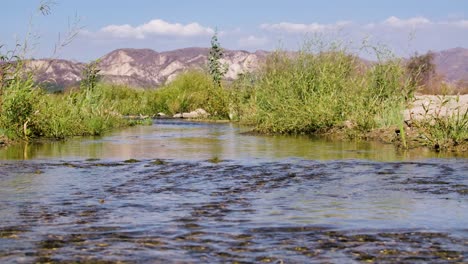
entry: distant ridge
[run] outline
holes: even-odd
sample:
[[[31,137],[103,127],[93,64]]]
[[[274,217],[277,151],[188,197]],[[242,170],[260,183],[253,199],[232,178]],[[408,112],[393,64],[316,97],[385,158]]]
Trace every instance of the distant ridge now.
[[[455,82],[460,80],[468,82],[468,49],[459,47],[455,48],[437,52],[435,52],[435,56],[434,61],[437,67],[437,71],[442,74],[443,74],[446,80],[451,82]]]
[[[209,50],[208,48],[195,48],[193,47],[163,52],[159,52],[149,49],[133,49],[127,48],[114,50],[100,58],[99,63],[100,74],[102,75],[103,81],[116,84],[147,88],[154,88],[174,79],[180,73],[189,69],[202,69],[206,68]],[[75,85],[81,80],[81,72],[87,64],[61,60],[40,59],[42,60],[31,60],[29,64],[30,68],[35,69],[38,81],[47,83],[51,86],[60,87]],[[225,50],[222,62],[229,66],[228,71],[225,76],[226,79],[235,79],[239,74],[252,71],[258,67],[266,58],[267,52],[260,51],[253,53],[241,50]]]
[[[126,48],[114,50],[100,58],[99,66],[103,81],[115,84],[146,88],[156,88],[173,79],[180,73],[189,69],[204,69],[206,66],[209,49],[205,48],[192,47],[169,51],[159,52],[149,49],[138,49]],[[29,67],[36,70],[37,81],[49,84],[57,89],[75,85],[81,80],[81,73],[86,65],[84,63],[61,60],[42,59],[29,61]],[[455,82],[461,80],[468,81],[468,49],[459,47],[434,53],[437,72],[443,75],[448,82]],[[229,66],[225,79],[235,79],[239,74],[253,71],[259,67],[266,59],[269,52],[263,51],[250,52],[242,50],[225,50],[223,62]]]

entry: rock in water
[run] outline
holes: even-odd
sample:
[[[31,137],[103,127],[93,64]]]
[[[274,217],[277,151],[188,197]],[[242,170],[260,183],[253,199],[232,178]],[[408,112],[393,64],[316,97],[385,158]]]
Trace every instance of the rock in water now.
[[[206,118],[210,116],[210,114],[203,109],[199,108],[195,110],[188,113],[179,113],[174,115],[173,117],[176,118],[196,119]]]

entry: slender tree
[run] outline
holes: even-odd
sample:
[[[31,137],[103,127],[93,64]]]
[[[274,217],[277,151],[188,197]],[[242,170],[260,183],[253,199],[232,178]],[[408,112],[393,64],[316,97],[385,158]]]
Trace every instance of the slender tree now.
[[[209,53],[208,60],[209,72],[212,77],[213,81],[216,86],[221,87],[221,81],[223,77],[226,73],[227,69],[226,65],[223,65],[220,61],[224,54],[222,49],[218,40],[218,35],[217,30],[216,30],[211,40],[211,48]]]

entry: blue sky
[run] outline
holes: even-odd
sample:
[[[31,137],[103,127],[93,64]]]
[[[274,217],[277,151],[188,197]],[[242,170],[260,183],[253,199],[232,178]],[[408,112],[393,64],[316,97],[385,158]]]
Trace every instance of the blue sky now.
[[[52,56],[83,61],[95,59],[117,48],[148,48],[161,51],[194,46],[208,47],[214,30],[218,28],[220,41],[223,47],[231,49],[241,49],[253,51],[258,49],[271,50],[277,48],[298,49],[304,41],[319,38],[325,41],[342,40],[352,50],[358,51],[364,38],[374,44],[385,44],[399,56],[408,56],[416,51],[439,50],[455,47],[468,47],[468,0],[404,0],[382,1],[359,0],[347,1],[330,0],[324,1],[300,0],[278,1],[251,0],[223,1],[202,0],[196,1],[181,0],[167,1],[135,0],[131,1],[115,0],[82,0],[78,1],[64,0],[55,0],[51,7],[51,13],[45,17],[37,13],[40,0],[18,0],[2,2],[3,13],[0,17],[0,44],[4,44],[11,49],[17,41],[23,44],[24,38],[28,39],[30,57],[48,57]],[[72,22],[78,22],[79,34],[67,45],[54,54],[54,46],[58,43],[59,35],[63,43]],[[28,32],[33,33],[28,37]]]

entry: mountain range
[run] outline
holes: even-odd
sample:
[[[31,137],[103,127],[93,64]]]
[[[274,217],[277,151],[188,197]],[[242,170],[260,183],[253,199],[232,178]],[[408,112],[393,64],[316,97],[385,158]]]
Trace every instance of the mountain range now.
[[[180,73],[192,68],[203,69],[207,67],[207,61],[209,52],[209,48],[184,48],[160,53],[150,49],[119,49],[112,51],[99,59],[98,66],[103,81],[115,84],[146,88],[154,88],[172,80]],[[56,59],[39,59],[28,61],[28,67],[33,70],[38,81],[56,89],[77,85],[81,79],[82,70],[86,67],[85,63]],[[438,73],[443,75],[446,81],[451,82],[463,81],[468,82],[468,49],[462,48],[454,48],[434,53],[434,61]],[[229,65],[225,78],[229,80],[235,79],[239,74],[254,71],[265,60],[269,52],[265,51],[248,52],[241,50],[226,50],[221,63]]]
[[[163,52],[159,52],[149,49],[118,49],[111,52],[102,57],[98,61],[98,66],[102,80],[109,83],[144,88],[152,88],[160,86],[172,80],[180,73],[189,69],[203,69],[207,67],[208,56],[209,52],[209,48],[186,48]],[[38,82],[45,83],[50,87],[61,88],[76,85],[81,79],[82,72],[86,65],[85,63],[68,61],[59,59],[38,59],[28,61],[28,68],[34,71],[36,77]],[[235,79],[239,74],[254,71],[266,58],[269,52],[263,51],[259,51],[252,53],[240,50],[225,50],[221,63],[228,65],[227,72],[225,78],[229,80]]]

